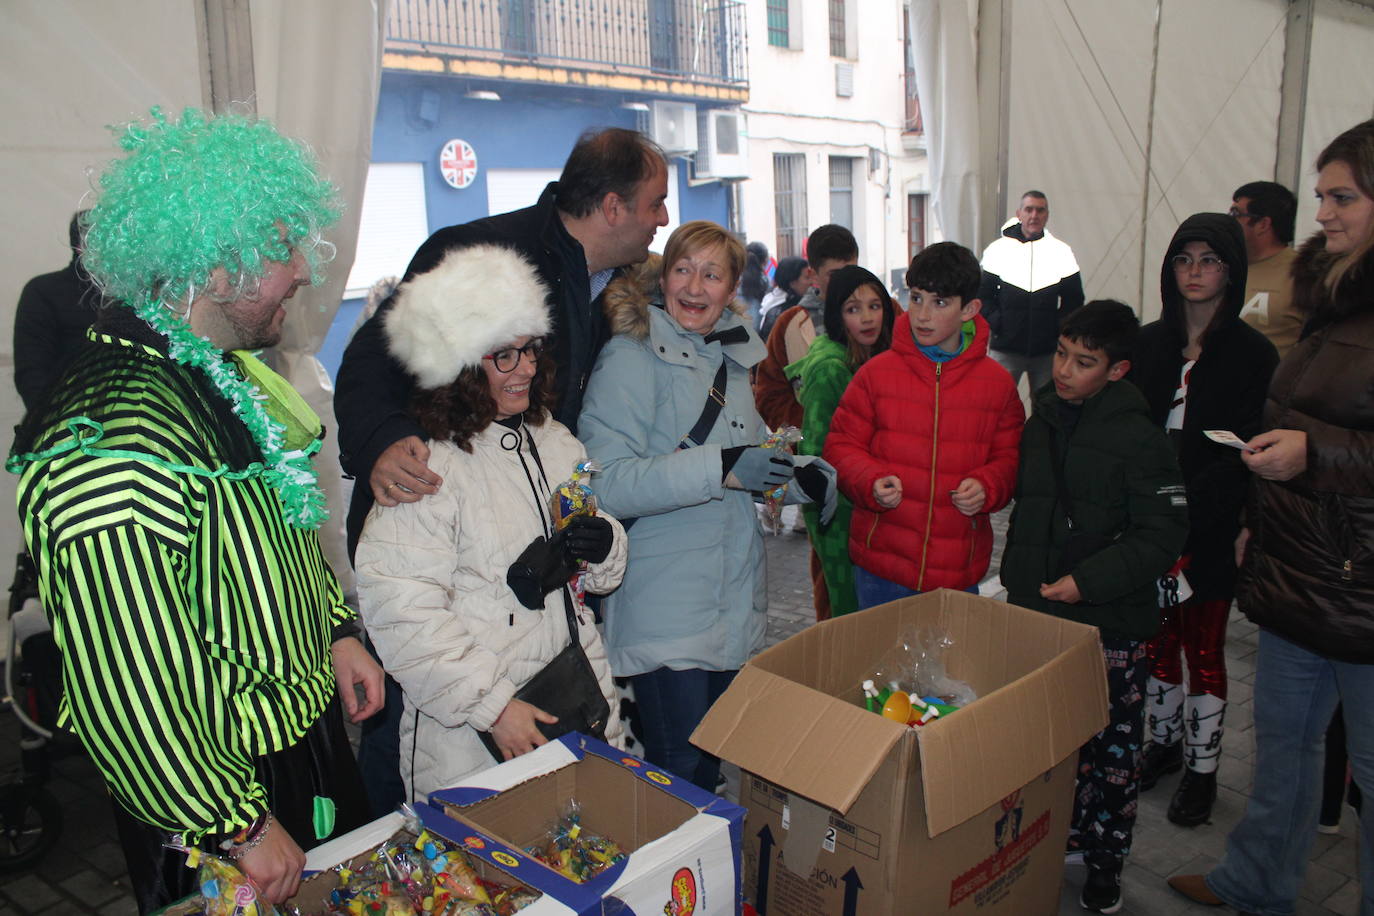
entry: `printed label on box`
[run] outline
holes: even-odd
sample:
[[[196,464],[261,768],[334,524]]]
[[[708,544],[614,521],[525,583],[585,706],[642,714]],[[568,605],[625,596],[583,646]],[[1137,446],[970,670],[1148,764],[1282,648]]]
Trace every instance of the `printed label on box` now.
[[[995,852],[968,870],[954,878],[950,887],[949,907],[953,908],[969,897],[974,895],[976,906],[980,908],[997,902],[1007,897],[1027,868],[1029,855],[1049,834],[1051,812],[1047,810],[1023,829],[1024,807],[1019,790],[1001,801],[1003,815],[993,825]]]

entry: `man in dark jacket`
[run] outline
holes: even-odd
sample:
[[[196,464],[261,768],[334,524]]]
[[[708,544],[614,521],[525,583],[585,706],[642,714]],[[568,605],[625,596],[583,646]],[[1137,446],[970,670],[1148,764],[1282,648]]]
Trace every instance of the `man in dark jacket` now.
[[[570,153],[559,180],[548,185],[534,206],[435,231],[414,255],[401,284],[435,267],[449,251],[483,242],[511,246],[530,260],[549,291],[552,331],[547,353],[555,360],[557,401],[554,416],[574,433],[588,376],[610,333],[600,305],[601,292],[621,268],[644,261],[658,227],[667,224],[668,165],[662,151],[642,134],[617,127],[584,134]],[[415,380],[389,352],[383,321],[394,295],[355,334],[344,354],[336,382],[335,408],[343,469],[356,478],[345,527],[350,560],[373,502],[390,507],[434,494],[443,480],[428,468],[427,434],[408,412]],[[388,715],[374,717],[364,727],[358,758],[375,814],[393,810],[405,792],[398,772],[400,687],[387,677]]]
[[[1131,843],[1136,811],[1137,777],[1143,734],[1146,641],[1159,629],[1156,582],[1178,558],[1187,534],[1187,504],[1177,460],[1163,430],[1151,420],[1145,400],[1133,385],[1121,381],[1130,367],[1129,357],[1139,325],[1132,310],[1122,303],[1102,300],[1088,304],[1065,321],[1053,362],[1053,385],[1038,392],[1022,438],[1016,497],[1000,574],[1010,603],[1100,628],[1109,703],[1109,726],[1082,747],[1067,852],[1081,856],[1089,871],[1080,902],[1089,912],[1116,912],[1120,905],[1120,874]]]
[[[509,245],[528,257],[550,291],[553,328],[549,349],[556,364],[557,419],[575,432],[586,381],[609,332],[599,304],[600,293],[619,268],[644,261],[658,227],[667,225],[668,167],[662,151],[640,133],[617,127],[583,135],[570,153],[559,180],[548,185],[535,206],[438,230],[418,249],[401,282],[432,269],[449,250],[484,242]],[[428,449],[422,429],[407,412],[415,381],[388,352],[382,321],[390,300],[356,334],[346,350],[337,377],[335,404],[343,469],[357,479],[347,520],[347,536],[350,558],[373,500],[386,507],[415,501],[436,491],[442,480],[427,467]]]
[[[73,214],[69,228],[72,257],[70,263],[61,270],[33,277],[23,288],[16,308],[13,344],[15,386],[27,410],[34,410],[60,375],[67,362],[85,340],[85,334],[95,317],[95,311],[100,299],[99,294],[80,265],[83,211]]]
[[[1069,245],[1047,232],[1048,204],[1044,192],[1033,190],[1023,193],[1015,218],[1004,224],[1001,236],[987,247],[982,258],[983,279],[979,294],[983,315],[992,330],[990,355],[1009,371],[1018,384],[1022,373],[1028,374],[1032,394],[1049,381],[1060,321],[1085,302],[1080,271]]]

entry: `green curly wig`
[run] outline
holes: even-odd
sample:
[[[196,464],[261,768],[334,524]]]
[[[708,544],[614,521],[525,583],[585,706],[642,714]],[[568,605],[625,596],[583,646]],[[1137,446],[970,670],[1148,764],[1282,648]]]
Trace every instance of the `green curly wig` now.
[[[282,136],[269,122],[236,115],[211,116],[188,107],[179,120],[171,120],[157,107],[151,109],[151,123],[135,122],[117,129],[119,145],[129,154],[113,161],[100,177],[97,201],[88,216],[83,263],[107,297],[134,305],[153,296],[167,304],[187,302],[209,286],[212,269],[224,267],[237,291],[261,278],[268,260],[287,261],[294,247],[306,257],[316,283],[333,247],[320,241],[320,231],[337,220],[341,208],[333,186],[319,175],[315,158],[302,143]],[[283,241],[277,222],[287,228]]]
[[[263,461],[248,470],[263,477],[275,489],[288,524],[315,529],[328,517],[325,498],[310,460],[319,447],[318,439],[301,448],[289,444],[286,428],[265,405],[272,399],[230,363],[210,341],[194,333],[184,315],[191,302],[204,293],[213,293],[215,299],[255,296],[268,261],[289,262],[293,250],[302,252],[317,283],[324,263],[333,257],[333,246],[319,238],[322,229],[336,221],[340,210],[334,187],[319,175],[315,159],[303,144],[280,135],[268,122],[231,114],[212,117],[189,107],[175,123],[154,107],[151,123],[124,126],[119,144],[130,154],[114,161],[101,176],[99,197],[89,216],[82,262],[109,300],[122,301],[168,340],[171,359],[205,373],[244,423],[262,452]],[[218,267],[227,271],[231,290],[216,289],[211,273]]]

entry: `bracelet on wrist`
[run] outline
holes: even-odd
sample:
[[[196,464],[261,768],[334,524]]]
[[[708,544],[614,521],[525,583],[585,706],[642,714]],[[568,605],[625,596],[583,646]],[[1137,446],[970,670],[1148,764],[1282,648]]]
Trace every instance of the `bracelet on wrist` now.
[[[238,860],[246,853],[261,844],[269,831],[273,818],[269,811],[256,819],[247,827],[222,845],[225,855],[232,860]]]

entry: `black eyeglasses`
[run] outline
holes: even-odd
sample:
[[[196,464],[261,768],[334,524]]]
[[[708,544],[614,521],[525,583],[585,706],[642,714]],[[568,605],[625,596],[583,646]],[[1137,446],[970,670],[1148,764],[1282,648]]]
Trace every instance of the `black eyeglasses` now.
[[[1233,205],[1228,211],[1228,215],[1237,219],[1251,219],[1254,215],[1248,212],[1242,211]]]
[[[488,359],[492,361],[497,371],[503,373],[509,373],[515,370],[519,364],[522,355],[528,355],[532,361],[537,362],[542,353],[544,342],[542,338],[534,338],[522,347],[508,347],[483,356],[483,359]]]

